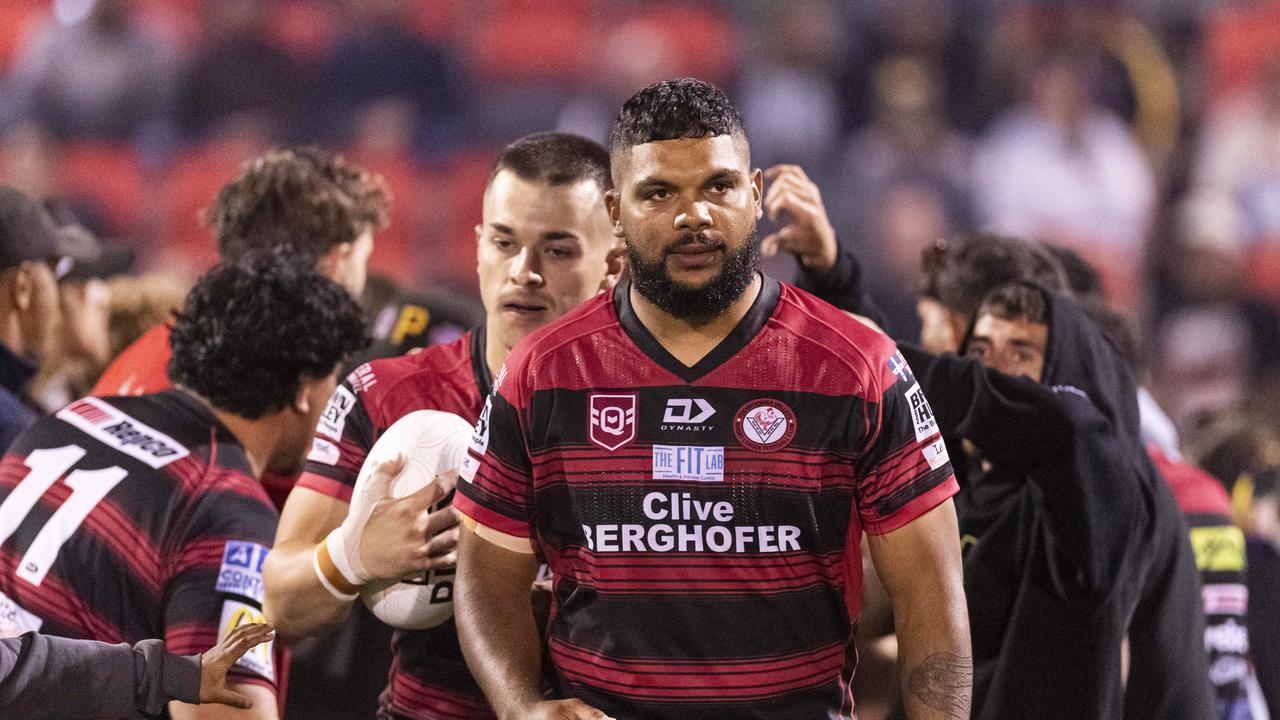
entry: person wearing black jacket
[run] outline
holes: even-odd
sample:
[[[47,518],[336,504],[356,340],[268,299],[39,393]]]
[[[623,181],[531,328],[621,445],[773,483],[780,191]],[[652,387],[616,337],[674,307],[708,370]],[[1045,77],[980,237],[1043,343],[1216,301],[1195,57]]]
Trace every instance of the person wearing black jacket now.
[[[1173,496],[1151,465],[1139,439],[1136,394],[1131,376],[1113,347],[1070,300],[1026,282],[999,287],[984,301],[962,347],[969,358],[932,354],[904,345],[902,352],[934,409],[939,426],[977,450],[958,504],[974,655],[974,718],[1211,718],[1214,713],[1201,641],[1203,628],[1195,563]],[[1121,648],[1127,635],[1134,662],[1125,679]]]

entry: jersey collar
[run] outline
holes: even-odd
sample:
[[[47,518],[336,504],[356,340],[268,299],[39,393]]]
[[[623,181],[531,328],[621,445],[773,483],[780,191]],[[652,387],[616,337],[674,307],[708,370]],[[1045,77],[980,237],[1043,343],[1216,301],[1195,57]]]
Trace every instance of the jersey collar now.
[[[492,383],[492,376],[487,363],[486,350],[486,328],[483,324],[471,330],[470,347],[471,364],[473,373],[481,399],[491,395]]]
[[[775,310],[780,294],[779,282],[762,274],[762,285],[758,295],[746,314],[728,335],[714,348],[693,366],[686,366],[663,347],[637,317],[630,301],[630,280],[619,283],[614,290],[613,302],[622,328],[639,349],[657,364],[688,383],[692,383],[711,372],[735,356],[759,333]]]

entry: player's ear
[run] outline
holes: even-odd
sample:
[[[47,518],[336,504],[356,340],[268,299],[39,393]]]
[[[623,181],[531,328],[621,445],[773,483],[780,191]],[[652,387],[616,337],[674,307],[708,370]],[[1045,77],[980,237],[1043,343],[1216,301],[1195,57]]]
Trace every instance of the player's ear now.
[[[321,274],[328,278],[333,279],[339,278],[354,250],[354,244],[350,242],[345,242],[335,245],[318,258],[317,267]]]
[[[619,192],[615,189],[608,189],[604,195],[604,199],[612,230],[614,236],[621,239],[625,238],[625,233],[619,220],[620,215]]]
[[[24,263],[18,267],[4,273],[0,278],[0,285],[4,293],[8,295],[5,299],[13,308],[19,311],[25,311],[30,307],[34,292],[34,281],[27,263]]]
[[[600,291],[606,291],[611,290],[619,280],[626,267],[626,247],[624,243],[616,243],[611,246],[606,255],[606,273],[600,284]]]
[[[752,170],[750,175],[753,199],[753,203],[755,210],[755,217],[758,221],[763,215],[763,174],[761,168],[757,168]]]

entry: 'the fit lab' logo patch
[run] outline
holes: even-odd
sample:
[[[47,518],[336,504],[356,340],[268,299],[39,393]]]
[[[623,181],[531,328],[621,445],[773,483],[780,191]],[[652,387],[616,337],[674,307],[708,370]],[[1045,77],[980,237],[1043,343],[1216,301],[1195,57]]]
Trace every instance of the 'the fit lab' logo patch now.
[[[781,449],[790,443],[796,432],[796,419],[794,413],[785,403],[770,399],[759,399],[743,405],[735,415],[734,430],[739,442],[745,447],[758,452],[771,452]]]
[[[590,422],[589,431],[589,438],[595,444],[609,451],[614,451],[634,440],[636,433],[636,416],[637,394],[590,394],[589,399]]]

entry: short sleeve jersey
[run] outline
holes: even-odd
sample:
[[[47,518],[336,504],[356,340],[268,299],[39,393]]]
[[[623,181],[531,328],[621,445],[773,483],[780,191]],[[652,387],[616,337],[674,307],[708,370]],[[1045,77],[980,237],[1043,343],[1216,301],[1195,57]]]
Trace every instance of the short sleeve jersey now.
[[[0,462],[0,636],[12,636],[28,631],[117,643],[162,638],[171,653],[202,653],[239,624],[262,621],[262,567],[279,519],[236,439],[201,402],[179,390],[136,397],[83,398],[39,422],[19,438]],[[277,680],[271,642],[248,651],[228,673],[234,681],[260,684],[276,690]]]
[[[485,357],[483,328],[468,333],[452,343],[429,347],[414,354],[372,361],[356,368],[336,390],[320,419],[305,471],[296,485],[348,503],[362,464],[381,434],[398,419],[415,410],[430,409],[455,413],[469,422],[476,421],[490,383]],[[387,688],[380,700],[383,714],[390,717],[412,717],[426,720],[493,717],[482,692],[469,672],[462,657],[453,620],[426,631],[396,631],[393,640],[394,661]],[[446,570],[432,575],[437,586],[451,584]]]
[[[767,279],[747,315],[722,343],[691,368],[680,363],[651,336],[632,311],[626,283],[530,336],[513,351],[481,416],[454,504],[484,537],[517,550],[542,552],[553,574],[555,604],[548,642],[556,689],[618,717],[848,718],[853,714],[844,654],[861,609],[860,535],[891,533],[948,499],[958,490],[936,422],[909,368],[888,338],[802,291]]]

